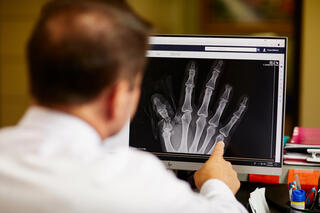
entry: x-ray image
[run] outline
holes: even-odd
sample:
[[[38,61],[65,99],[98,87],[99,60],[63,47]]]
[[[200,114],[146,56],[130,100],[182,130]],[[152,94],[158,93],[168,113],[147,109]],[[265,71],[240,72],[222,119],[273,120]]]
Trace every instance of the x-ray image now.
[[[159,120],[151,122],[159,129],[155,133],[159,137],[163,147],[163,151],[200,154],[211,154],[215,145],[219,141],[224,141],[225,143],[230,140],[230,136],[231,131],[240,120],[247,107],[248,101],[248,97],[244,96],[241,101],[237,110],[235,110],[227,124],[220,126],[220,119],[231,97],[232,85],[225,85],[223,92],[219,98],[217,107],[213,110],[209,110],[212,95],[216,89],[217,80],[222,73],[223,60],[217,60],[219,61],[214,61],[210,71],[210,77],[202,89],[204,91],[201,99],[202,99],[200,107],[197,107],[192,100],[197,97],[192,96],[195,86],[195,77],[198,72],[196,62],[192,61],[189,62],[186,67],[186,80],[184,84],[183,97],[183,104],[175,110],[171,107],[168,101],[160,93],[156,93],[151,96],[150,103]],[[150,117],[150,119],[154,119],[154,117]]]
[[[136,115],[133,119],[130,128],[130,145],[143,150],[158,153],[171,153],[175,155],[185,154],[190,155],[211,155],[217,141],[223,140],[226,145],[225,156],[229,157],[246,158],[257,156],[264,158],[272,158],[270,144],[273,129],[275,86],[269,82],[275,82],[278,66],[274,61],[262,60],[210,59],[186,58],[171,58],[149,57],[147,66],[142,86],[141,97]]]

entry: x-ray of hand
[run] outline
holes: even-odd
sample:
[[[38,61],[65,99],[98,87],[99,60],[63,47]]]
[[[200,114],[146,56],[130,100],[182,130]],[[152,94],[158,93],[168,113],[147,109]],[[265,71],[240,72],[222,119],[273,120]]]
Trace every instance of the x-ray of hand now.
[[[215,146],[218,141],[226,141],[230,139],[230,132],[240,121],[248,105],[248,98],[244,96],[237,107],[235,106],[234,114],[230,115],[230,119],[224,126],[219,122],[224,112],[227,105],[231,98],[232,86],[230,85],[225,85],[224,90],[218,99],[217,109],[209,110],[211,98],[216,89],[217,80],[222,73],[223,60],[218,60],[216,64],[212,67],[211,76],[203,88],[204,94],[202,100],[202,104],[198,107],[194,106],[194,100],[195,77],[197,74],[197,65],[193,60],[186,66],[186,73],[187,77],[184,84],[184,97],[182,106],[174,112],[172,107],[164,97],[164,96],[158,93],[151,95],[151,101],[152,107],[158,118],[157,124],[161,142],[165,146],[165,151],[170,152],[190,153],[199,154],[211,154]],[[214,111],[210,117],[209,112]]]

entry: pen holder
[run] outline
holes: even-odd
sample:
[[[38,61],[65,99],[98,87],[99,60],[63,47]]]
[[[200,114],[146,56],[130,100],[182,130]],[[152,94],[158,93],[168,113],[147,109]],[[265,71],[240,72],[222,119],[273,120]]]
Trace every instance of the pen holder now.
[[[319,209],[315,210],[317,209],[306,209],[305,200],[306,202],[306,196],[305,191],[300,189],[295,189],[297,190],[293,190],[292,192],[290,204],[290,213],[308,212],[319,212]],[[317,202],[317,198],[316,201],[316,205],[313,207],[317,207],[318,206]],[[312,206],[310,207],[312,208]]]
[[[304,210],[305,208],[305,202],[306,198],[305,195],[305,191],[300,189],[295,189],[297,190],[292,190],[291,200],[290,202],[290,206],[296,209]],[[292,213],[299,213],[296,210],[292,209],[289,211]]]
[[[320,211],[320,209],[308,210],[310,209],[298,209],[291,206],[289,205],[291,204],[288,205],[290,209],[290,213],[299,213],[303,212],[310,213],[319,213]]]
[[[290,201],[288,201],[287,204],[288,209],[286,211],[290,212],[291,213],[293,212],[300,213],[304,212],[309,213],[319,213],[320,211],[320,209],[317,208],[313,209],[299,209],[295,208],[290,205]],[[291,211],[288,211],[289,210]]]

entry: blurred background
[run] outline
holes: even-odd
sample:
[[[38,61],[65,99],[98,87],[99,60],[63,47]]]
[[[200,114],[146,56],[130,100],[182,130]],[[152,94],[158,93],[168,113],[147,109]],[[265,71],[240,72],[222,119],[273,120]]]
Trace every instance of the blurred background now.
[[[235,35],[270,36],[283,36],[288,37],[289,41],[287,64],[287,97],[285,134],[290,136],[294,126],[320,127],[320,81],[320,72],[319,68],[320,56],[320,28],[320,0],[315,0],[127,0],[128,4],[143,17],[150,21],[154,26],[154,33],[159,34]],[[47,0],[0,0],[0,127],[16,124],[30,103],[25,56],[25,45],[42,6]]]

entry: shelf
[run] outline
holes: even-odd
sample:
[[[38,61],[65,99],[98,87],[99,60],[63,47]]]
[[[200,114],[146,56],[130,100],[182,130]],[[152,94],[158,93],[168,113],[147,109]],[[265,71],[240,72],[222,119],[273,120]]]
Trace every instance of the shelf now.
[[[287,165],[283,165],[282,171],[282,175],[280,177],[280,184],[282,183],[286,184],[287,183],[288,171],[290,169],[295,169],[312,170],[320,170],[320,163],[319,166],[301,166]],[[238,174],[238,177],[240,181],[248,181],[248,174]]]

